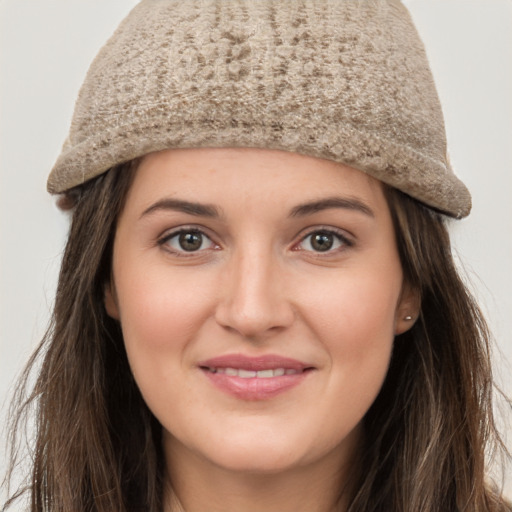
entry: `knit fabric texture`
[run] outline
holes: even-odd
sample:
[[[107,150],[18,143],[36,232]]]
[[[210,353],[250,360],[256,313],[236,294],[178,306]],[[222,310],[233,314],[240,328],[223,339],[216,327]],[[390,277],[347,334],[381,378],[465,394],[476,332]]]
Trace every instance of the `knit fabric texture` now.
[[[123,162],[166,148],[239,147],[278,149],[336,161],[361,170],[436,209],[456,218],[467,216],[471,208],[471,194],[453,172],[447,158],[445,128],[440,104],[423,45],[405,7],[397,0],[142,0],[121,24],[93,62],[79,94],[68,139],[48,179],[48,191],[58,194],[81,184]]]

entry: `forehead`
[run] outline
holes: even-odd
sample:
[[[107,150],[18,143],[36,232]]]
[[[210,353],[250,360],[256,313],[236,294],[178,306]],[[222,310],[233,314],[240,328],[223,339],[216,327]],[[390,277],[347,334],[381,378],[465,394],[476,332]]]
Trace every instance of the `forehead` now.
[[[202,148],[198,149],[173,149],[149,154],[142,159],[127,199],[127,204],[135,204],[139,209],[164,196],[179,196],[193,201],[223,203],[235,200],[248,203],[256,197],[265,204],[276,202],[285,205],[292,205],[303,200],[338,195],[355,198],[382,207],[385,202],[382,183],[361,171],[332,161],[285,151],[250,148]]]

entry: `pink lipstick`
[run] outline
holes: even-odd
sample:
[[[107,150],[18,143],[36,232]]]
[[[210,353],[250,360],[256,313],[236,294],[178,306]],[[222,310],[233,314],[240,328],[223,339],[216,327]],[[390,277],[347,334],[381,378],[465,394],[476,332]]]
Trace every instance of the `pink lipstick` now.
[[[257,357],[250,357],[239,354],[233,354],[210,359],[200,362],[198,366],[214,385],[225,392],[243,400],[263,400],[271,398],[298,385],[304,380],[314,367],[297,360],[271,354]]]

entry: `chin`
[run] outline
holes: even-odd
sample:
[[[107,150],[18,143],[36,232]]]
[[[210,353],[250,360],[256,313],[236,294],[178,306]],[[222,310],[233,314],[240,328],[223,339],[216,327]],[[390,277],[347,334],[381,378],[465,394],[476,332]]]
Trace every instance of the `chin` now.
[[[332,459],[334,466],[340,465],[336,461],[340,461],[351,455],[359,440],[359,429],[356,428],[344,435],[340,431],[334,436],[307,435],[292,428],[278,428],[274,425],[257,429],[255,424],[250,426],[222,429],[218,432],[211,432],[200,439],[183,439],[179,441],[170,435],[165,444],[172,444],[170,455],[191,451],[196,455],[195,460],[208,466],[238,474],[259,475],[285,473],[314,464],[322,460]]]
[[[282,473],[297,467],[304,465],[303,454],[290,450],[281,445],[277,448],[266,446],[260,446],[226,447],[219,453],[205,454],[215,466],[231,472],[251,474],[267,474]]]

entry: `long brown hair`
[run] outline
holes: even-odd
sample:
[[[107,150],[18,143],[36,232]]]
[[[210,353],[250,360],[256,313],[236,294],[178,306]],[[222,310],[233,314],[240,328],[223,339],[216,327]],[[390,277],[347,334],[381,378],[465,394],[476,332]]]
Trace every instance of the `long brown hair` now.
[[[11,472],[17,462],[17,435],[30,411],[35,408],[36,437],[32,457],[32,471],[26,487],[18,490],[5,505],[5,510],[24,494],[29,494],[31,512],[125,512],[161,510],[165,470],[160,441],[160,427],[142,399],[130,371],[119,324],[106,315],[103,302],[104,288],[110,277],[113,240],[117,221],[138,162],[121,165],[67,195],[72,204],[72,221],[61,270],[51,326],[24,373],[24,381],[13,401],[15,409],[11,427]],[[421,314],[412,329],[396,338],[389,371],[381,392],[364,419],[365,437],[360,476],[348,512],[490,512],[510,510],[485,480],[485,449],[504,449],[494,423],[492,403],[493,389],[489,351],[489,336],[484,319],[454,267],[445,217],[392,188],[386,188],[405,277],[421,294]],[[23,394],[34,372],[38,375],[31,392]]]
[[[365,473],[350,511],[466,511],[470,512],[512,510],[498,497],[499,493],[486,480],[486,453],[507,452],[496,428],[493,413],[493,385],[490,355],[490,337],[486,322],[478,306],[459,275],[453,260],[446,216],[426,207],[396,189],[384,187],[392,216],[405,280],[421,294],[421,314],[412,329],[396,337],[389,371],[379,395],[365,417],[367,441],[363,465]]]

